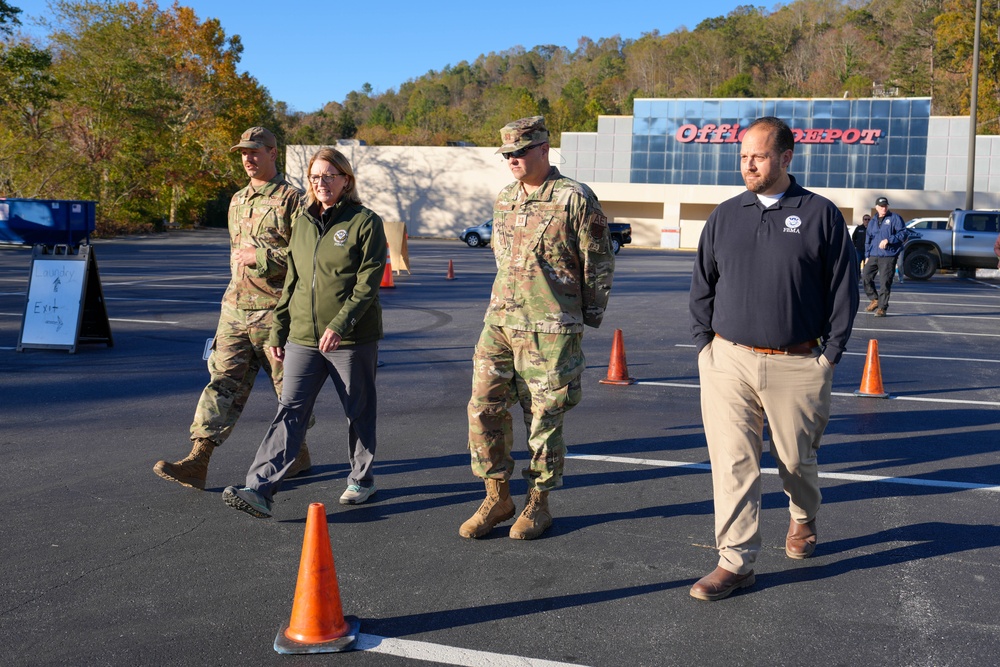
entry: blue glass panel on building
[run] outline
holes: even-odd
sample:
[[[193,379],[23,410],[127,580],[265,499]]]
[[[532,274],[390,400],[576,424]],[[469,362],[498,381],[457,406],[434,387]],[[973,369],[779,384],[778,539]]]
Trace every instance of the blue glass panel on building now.
[[[839,188],[843,188],[847,187],[847,174],[839,173],[831,173],[828,177],[827,183],[825,187]],[[810,183],[809,186],[814,187],[819,187]]]
[[[887,178],[885,187],[889,189],[902,189],[905,187],[906,177],[902,175],[891,174],[886,177]]]
[[[902,118],[892,118],[889,122],[889,137],[905,137],[909,135],[910,131],[910,120],[907,116]]]
[[[924,157],[927,153],[927,139],[923,136],[918,136],[914,137],[912,135],[908,143],[908,153],[912,156],[911,159],[915,160],[919,157]]]
[[[849,100],[834,100],[831,104],[831,116],[835,119],[846,120],[851,118],[851,109],[852,105]],[[837,123],[835,127],[843,127],[843,123]]]
[[[663,170],[666,168],[665,161],[666,155],[662,152],[650,152],[648,157],[647,168],[651,170]]]
[[[906,171],[907,149],[909,142],[908,138],[904,135],[889,137],[887,149],[890,161],[890,165],[896,164],[899,168],[890,167],[890,171],[894,171],[898,173],[903,173]]]
[[[815,175],[829,172],[828,163],[828,156],[824,155],[820,155],[812,155],[808,161],[807,169],[810,174]]]
[[[652,119],[651,129],[650,133],[652,137],[657,138],[661,136],[665,136],[667,132],[667,119],[663,117],[657,117]]]
[[[887,157],[882,155],[874,155],[869,157],[868,164],[868,172],[873,175],[878,174],[884,174],[887,172],[888,162]]]
[[[832,173],[847,173],[849,170],[849,160],[847,156],[842,154],[829,155],[828,169]]]
[[[812,117],[816,120],[828,120],[832,119],[832,102],[829,100],[815,100],[813,103],[813,110]]]
[[[648,117],[651,115],[651,104],[649,99],[637,99],[633,101],[633,118]]]
[[[632,141],[632,149],[633,155],[637,153],[646,153],[649,149],[649,143],[650,137],[647,136],[634,134]]]
[[[644,152],[641,153],[633,151],[631,158],[631,167],[633,172],[646,169],[648,164],[648,154]]]
[[[658,136],[651,136],[649,139],[649,151],[652,153],[665,151],[667,144],[667,135],[662,135]]]
[[[923,190],[925,186],[925,178],[924,174],[911,174],[907,174],[905,187],[906,189]]]
[[[890,101],[885,99],[876,99],[871,102],[872,111],[871,112],[871,118],[885,119],[889,118],[891,110]]]
[[[894,117],[909,117],[911,113],[911,100],[904,98],[902,99],[894,99],[890,100],[890,114]]]
[[[694,119],[699,120],[703,118],[702,108],[703,110],[703,101],[699,99],[697,100],[690,99],[683,101],[684,105],[684,117],[688,119]]]
[[[720,118],[727,119],[734,119],[740,117],[740,106],[738,101],[734,100],[722,100],[720,103]]]

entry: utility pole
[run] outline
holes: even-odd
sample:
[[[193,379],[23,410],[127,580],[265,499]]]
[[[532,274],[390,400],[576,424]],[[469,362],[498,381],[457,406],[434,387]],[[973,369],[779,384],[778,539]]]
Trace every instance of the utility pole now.
[[[974,209],[975,166],[977,126],[978,81],[980,41],[982,10],[982,0],[976,0],[976,14],[974,34],[974,44],[972,62],[972,71],[970,105],[969,149],[967,175],[967,186],[965,210]]]

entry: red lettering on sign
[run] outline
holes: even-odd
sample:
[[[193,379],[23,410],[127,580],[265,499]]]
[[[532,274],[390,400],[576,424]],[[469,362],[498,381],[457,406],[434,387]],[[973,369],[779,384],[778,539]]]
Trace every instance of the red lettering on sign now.
[[[854,128],[843,131],[843,142],[848,144],[852,144],[856,142],[860,139],[861,135],[861,130]]]
[[[812,144],[831,144],[839,142],[847,144],[861,143],[867,145],[874,145],[882,135],[882,129],[869,129],[849,128],[844,130],[832,128],[791,128],[795,143]],[[682,143],[737,143],[742,141],[746,131],[737,124],[724,123],[720,124],[708,123],[700,127],[692,123],[679,126],[675,134],[676,140]]]
[[[868,129],[861,131],[861,144],[875,144],[877,138],[881,136],[881,130],[877,129]]]
[[[680,126],[675,134],[675,138],[682,143],[688,143],[695,139],[698,129],[696,125],[692,124],[687,124]]]

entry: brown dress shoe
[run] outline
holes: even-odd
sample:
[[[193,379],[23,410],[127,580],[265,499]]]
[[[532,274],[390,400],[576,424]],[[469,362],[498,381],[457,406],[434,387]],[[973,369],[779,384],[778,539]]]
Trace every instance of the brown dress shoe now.
[[[690,590],[690,595],[697,599],[707,601],[714,601],[723,599],[732,594],[735,590],[749,587],[755,584],[755,576],[753,570],[741,576],[731,572],[719,566],[712,573],[704,577],[694,584]]]
[[[871,312],[875,311],[878,307],[878,300],[876,299],[872,299],[866,308],[865,311],[867,312]]]
[[[811,556],[814,552],[817,543],[816,524],[815,519],[805,524],[800,524],[793,519],[791,519],[788,533],[786,537],[785,551],[788,557],[794,559],[805,559]]]
[[[877,317],[885,317],[886,315],[886,310],[881,308],[879,308],[875,311],[874,316]]]

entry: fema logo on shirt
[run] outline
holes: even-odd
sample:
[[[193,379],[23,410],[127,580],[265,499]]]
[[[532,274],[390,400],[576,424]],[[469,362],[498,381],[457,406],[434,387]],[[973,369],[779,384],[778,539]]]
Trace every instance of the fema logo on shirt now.
[[[793,233],[800,234],[799,228],[802,224],[802,220],[797,216],[792,216],[786,217],[785,223],[785,227],[782,231],[785,233]]]
[[[343,246],[346,240],[347,240],[348,232],[342,229],[337,231],[334,235],[334,240],[337,246]]]

